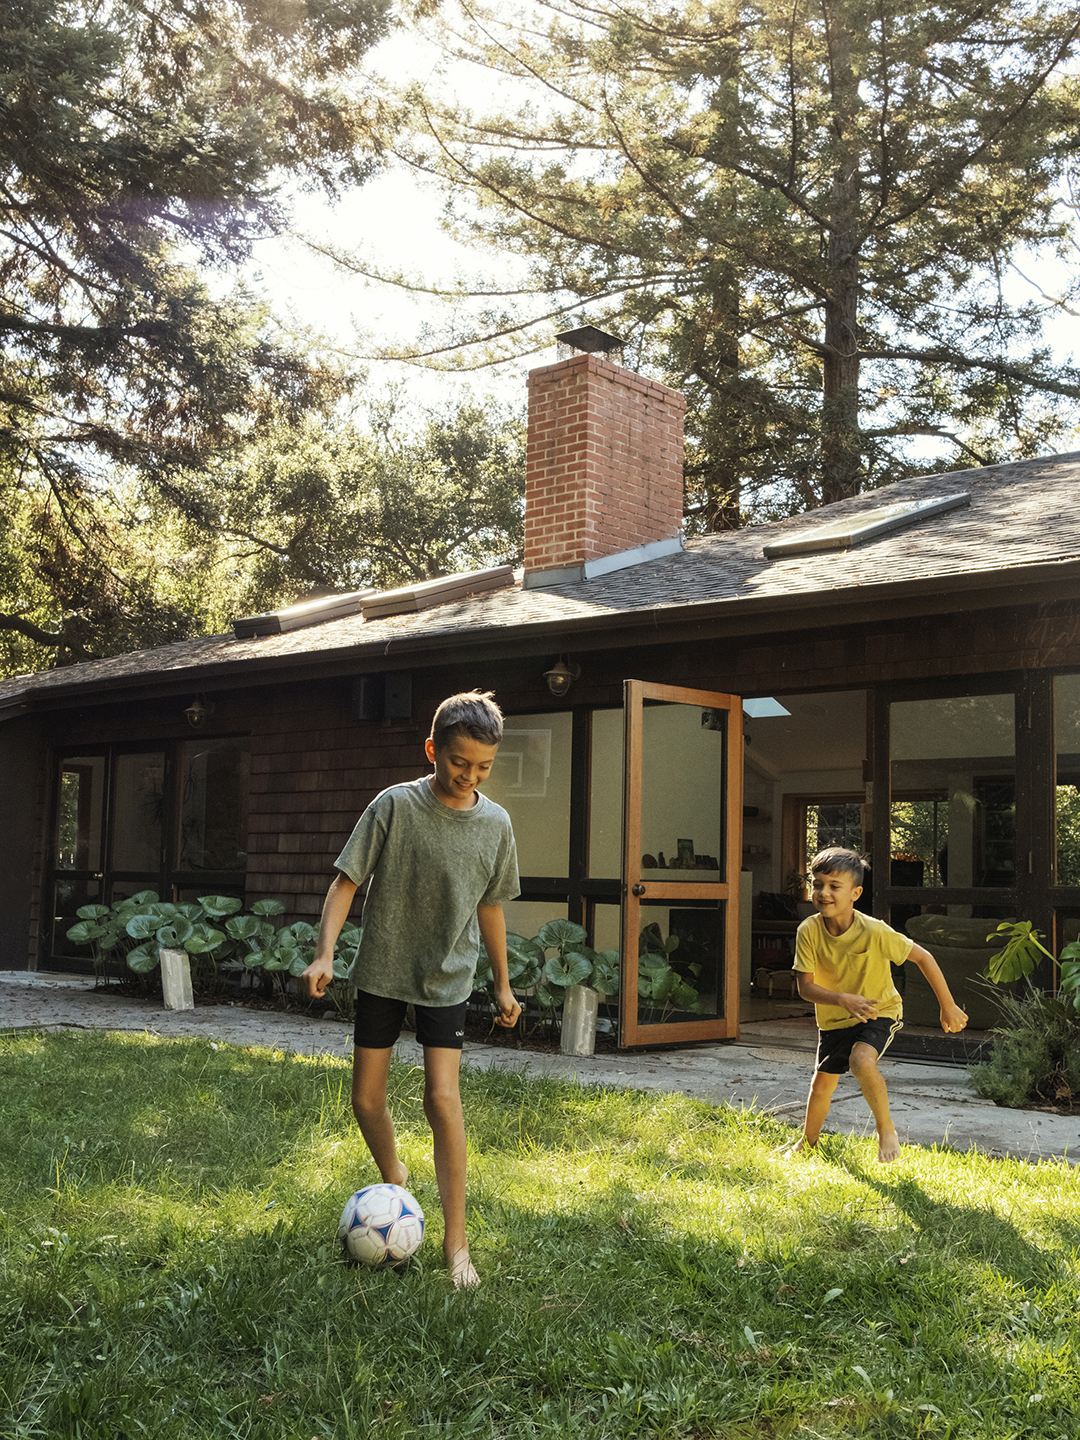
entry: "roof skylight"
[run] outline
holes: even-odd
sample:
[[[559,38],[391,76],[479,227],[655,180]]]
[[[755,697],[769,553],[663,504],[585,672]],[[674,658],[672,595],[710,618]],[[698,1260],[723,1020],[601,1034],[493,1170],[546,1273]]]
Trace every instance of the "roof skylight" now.
[[[919,500],[896,502],[809,528],[767,543],[763,547],[764,556],[770,559],[783,556],[845,549],[910,525],[936,514],[957,508],[970,502],[970,492]]]

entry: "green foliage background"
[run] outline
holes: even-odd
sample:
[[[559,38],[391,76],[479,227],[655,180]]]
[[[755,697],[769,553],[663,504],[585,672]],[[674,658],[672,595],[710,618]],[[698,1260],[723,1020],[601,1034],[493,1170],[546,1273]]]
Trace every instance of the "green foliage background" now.
[[[690,395],[689,518],[700,529],[789,514],[908,475],[1070,448],[1080,371],[1050,354],[1041,336],[1043,319],[1076,299],[1072,181],[1078,142],[1077,12],[1061,0],[955,0],[934,8],[908,0],[824,0],[816,5],[585,0],[538,0],[522,7],[447,4],[432,25],[447,54],[510,80],[501,110],[442,98],[431,83],[402,90],[399,111],[411,134],[387,141],[406,163],[443,185],[451,232],[518,261],[516,286],[483,280],[446,287],[453,317],[446,330],[402,352],[422,363],[471,366],[545,345],[552,330],[590,321],[629,339],[632,354]],[[456,306],[464,289],[487,300],[477,325],[463,332]],[[1055,294],[1041,289],[1040,257],[1064,263],[1066,277]],[[423,289],[431,281],[393,273],[391,282]],[[1014,266],[1035,274],[1036,284],[1021,285]]]

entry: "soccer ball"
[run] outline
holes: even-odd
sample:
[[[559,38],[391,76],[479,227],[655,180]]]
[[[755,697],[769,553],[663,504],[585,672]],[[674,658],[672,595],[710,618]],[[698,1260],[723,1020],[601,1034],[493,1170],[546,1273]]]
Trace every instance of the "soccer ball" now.
[[[338,1229],[338,1235],[349,1258],[372,1267],[393,1266],[407,1261],[420,1247],[424,1232],[424,1215],[415,1197],[403,1187],[388,1183],[377,1183],[366,1187],[352,1195],[345,1206]]]

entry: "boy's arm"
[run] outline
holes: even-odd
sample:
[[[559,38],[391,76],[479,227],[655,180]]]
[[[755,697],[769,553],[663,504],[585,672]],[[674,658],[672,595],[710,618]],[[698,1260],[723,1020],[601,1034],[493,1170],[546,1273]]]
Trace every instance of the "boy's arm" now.
[[[809,971],[796,971],[800,997],[808,1002],[842,1007],[857,1020],[867,1020],[876,1018],[878,1005],[878,1001],[856,994],[829,990],[817,983]]]
[[[914,944],[908,956],[909,963],[915,963],[921,971],[937,998],[940,1009],[940,1023],[945,1033],[958,1033],[964,1029],[968,1022],[968,1016],[955,1002],[939,966],[933,956],[919,945]]]
[[[312,962],[301,974],[300,979],[306,982],[309,998],[315,999],[322,996],[333,977],[333,959],[336,942],[350,911],[358,885],[339,870],[330,886],[324,903]]]
[[[509,983],[505,919],[501,904],[481,905],[477,907],[478,925],[494,978],[495,999],[500,1013],[495,1016],[495,1023],[507,1028],[514,1027],[521,1012],[521,1006],[514,996]]]

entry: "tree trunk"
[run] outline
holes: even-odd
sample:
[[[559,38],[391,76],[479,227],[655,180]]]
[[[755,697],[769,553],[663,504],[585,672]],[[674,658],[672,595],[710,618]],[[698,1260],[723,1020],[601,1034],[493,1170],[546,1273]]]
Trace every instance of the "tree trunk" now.
[[[851,67],[850,36],[839,6],[825,6],[827,24],[834,128],[839,155],[833,173],[829,223],[824,325],[823,398],[821,418],[821,500],[825,504],[860,492],[862,477],[862,449],[859,416],[860,361],[858,343],[859,257],[858,213],[859,169],[857,117],[860,104],[857,82]]]
[[[714,372],[719,371],[724,386],[713,402],[716,409],[715,421],[709,427],[720,443],[709,447],[715,457],[706,477],[706,529],[711,532],[737,530],[741,525],[741,415],[736,393],[740,369],[739,328],[741,292],[739,272],[734,266],[713,297],[713,307],[717,320],[718,342],[711,362]],[[738,45],[733,45],[713,103],[722,123],[717,134],[731,165],[737,155],[741,76]],[[738,225],[738,196],[733,170],[725,204],[732,226]],[[738,37],[740,21],[738,0],[728,8],[726,18],[729,37]]]
[[[724,387],[715,397],[711,404],[710,428],[714,437],[708,448],[715,457],[705,478],[706,503],[705,516],[707,531],[714,532],[735,530],[741,527],[739,444],[741,415],[734,391],[739,372],[738,330],[740,293],[737,275],[733,274],[731,280],[715,297],[714,310],[718,317],[718,341],[711,368],[722,375]]]

